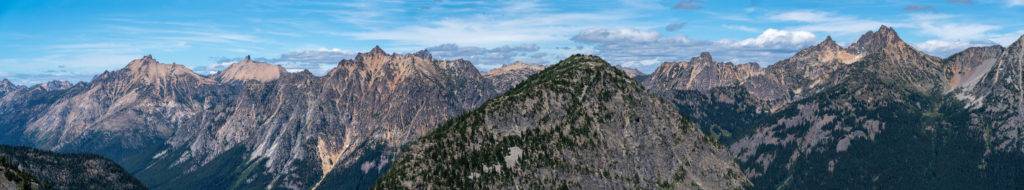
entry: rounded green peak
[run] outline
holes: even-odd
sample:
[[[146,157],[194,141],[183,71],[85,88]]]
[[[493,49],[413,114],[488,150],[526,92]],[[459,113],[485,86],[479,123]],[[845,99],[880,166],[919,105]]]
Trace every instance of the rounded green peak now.
[[[604,60],[598,56],[578,54],[575,54],[561,61],[557,65],[561,65],[565,64],[567,66],[578,65],[582,66],[584,65],[592,67],[603,66],[611,67],[611,65]]]

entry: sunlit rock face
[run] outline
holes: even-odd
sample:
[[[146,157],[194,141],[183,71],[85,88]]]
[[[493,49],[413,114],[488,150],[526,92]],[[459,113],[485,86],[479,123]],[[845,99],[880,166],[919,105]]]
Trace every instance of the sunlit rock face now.
[[[288,73],[283,68],[247,58],[212,76],[198,75],[181,65],[160,63],[150,56],[132,61],[123,69],[102,74],[93,81],[69,87],[57,84],[31,89],[6,86],[0,111],[5,132],[4,142],[12,144],[23,144],[52,150],[94,152],[117,160],[149,186],[156,189],[179,188],[183,185],[206,184],[240,187],[331,188],[368,186],[388,165],[400,146],[430,131],[440,123],[500,93],[470,62],[462,60],[441,61],[432,59],[428,52],[413,54],[388,54],[378,47],[351,60],[344,60],[324,77],[317,77],[308,72]],[[364,180],[349,180],[353,175],[364,176]],[[222,170],[234,172],[208,173],[213,170]]]

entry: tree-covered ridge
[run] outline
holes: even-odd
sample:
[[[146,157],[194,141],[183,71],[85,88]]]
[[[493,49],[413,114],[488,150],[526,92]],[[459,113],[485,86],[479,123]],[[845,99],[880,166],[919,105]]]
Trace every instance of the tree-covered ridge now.
[[[41,183],[36,177],[29,173],[24,171],[20,170],[18,166],[11,163],[7,157],[0,157],[0,172],[3,172],[3,178],[0,178],[0,188],[5,189],[20,189],[24,190],[33,189],[44,188],[48,188]]]
[[[695,128],[673,108],[645,90],[638,83],[596,56],[574,55],[530,77],[502,96],[490,100],[479,108],[448,121],[435,130],[407,147],[402,156],[378,182],[376,188],[408,188],[412,189],[435,187],[473,188],[658,188],[739,188],[746,180],[718,144]]]
[[[0,157],[9,162],[9,166],[5,163],[4,168],[15,168],[37,178],[34,183],[43,184],[44,188],[61,189],[147,189],[143,184],[114,162],[98,155],[85,153],[86,154],[57,153],[25,147],[20,147],[0,145]],[[22,176],[18,178],[33,180],[31,176]]]

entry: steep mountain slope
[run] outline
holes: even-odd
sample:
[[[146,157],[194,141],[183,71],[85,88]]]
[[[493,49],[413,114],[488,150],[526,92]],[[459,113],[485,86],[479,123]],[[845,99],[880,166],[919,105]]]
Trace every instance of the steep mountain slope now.
[[[6,94],[17,89],[20,87],[16,85],[7,79],[2,79],[4,80],[0,81],[0,98],[1,98]]]
[[[960,89],[966,92],[972,91],[976,85],[993,67],[1006,49],[998,45],[997,46],[981,47],[972,47],[951,56],[943,61],[944,65],[943,69],[945,77],[948,81],[944,92],[948,93],[955,90]]]
[[[0,178],[0,189],[10,190],[23,189],[39,189],[44,188],[44,184],[41,183],[38,178],[31,174],[25,171],[22,171],[18,166],[11,163],[7,157],[0,157],[0,173],[4,173]]]
[[[574,55],[532,76],[502,96],[493,99],[476,109],[447,122],[431,133],[410,145],[401,158],[375,186],[382,189],[403,188],[416,189],[429,188],[524,188],[528,189],[579,188],[682,188],[725,189],[738,188],[746,182],[735,165],[715,142],[703,134],[670,106],[649,93],[622,72],[595,56]]]
[[[981,77],[971,92],[959,97],[971,102],[976,108],[973,123],[981,130],[985,131],[985,136],[988,148],[998,152],[1024,153],[1024,127],[1024,93],[1024,57],[1024,35],[1005,50],[994,64],[991,70]],[[981,64],[992,64],[988,61]]]
[[[398,147],[426,133],[448,118],[474,107],[496,94],[488,81],[469,62],[462,60],[444,61],[429,59],[429,54],[387,54],[378,47],[367,53],[359,53],[354,60],[344,60],[324,77],[317,77],[307,72],[289,74],[285,73],[274,81],[246,80],[201,87],[208,96],[204,97],[204,110],[186,120],[166,143],[127,160],[124,164],[154,189],[178,189],[201,183],[208,187],[231,188],[366,188],[389,164]],[[274,66],[246,72],[260,73],[278,70]],[[252,64],[244,61],[230,67]]]
[[[35,188],[44,187],[48,189],[147,189],[144,185],[111,160],[92,154],[71,154],[57,153],[25,147],[17,147],[0,145],[0,158],[4,163],[0,170],[11,171],[12,174],[20,171],[23,175],[5,176],[6,180],[16,176],[27,182],[31,181]]]
[[[66,90],[42,112],[34,116],[25,125],[24,136],[33,146],[48,149],[73,152],[92,152],[108,156],[118,161],[130,154],[159,143],[170,136],[177,125],[184,121],[190,115],[202,109],[201,101],[194,98],[199,86],[213,82],[180,65],[159,63],[150,56],[146,56],[141,59],[134,60],[126,68],[112,72],[106,72],[98,76],[89,85],[80,85]]]

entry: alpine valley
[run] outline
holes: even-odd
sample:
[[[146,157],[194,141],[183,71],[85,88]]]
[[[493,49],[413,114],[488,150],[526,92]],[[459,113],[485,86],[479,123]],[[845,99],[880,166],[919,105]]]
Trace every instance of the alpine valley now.
[[[0,147],[5,162],[1,170],[12,174],[0,180],[0,186],[94,188],[55,178],[53,173],[65,171],[120,189],[557,189],[1024,189],[1024,83],[1024,35],[1010,46],[973,47],[945,58],[928,55],[905,43],[891,27],[883,26],[844,48],[830,38],[769,66],[718,62],[709,51],[687,60],[664,63],[649,75],[588,55],[574,55],[549,66],[513,63],[481,73],[469,60],[437,60],[426,50],[408,54],[387,53],[379,47],[340,62],[322,77],[308,71],[288,72],[284,67],[245,58],[212,75],[199,75],[183,65],[162,63],[150,55],[136,59],[120,70],[103,72],[88,82],[73,83],[57,81],[23,87],[6,80],[0,81],[0,143],[37,148]]]

